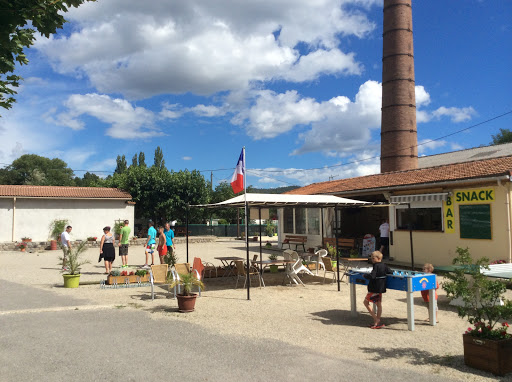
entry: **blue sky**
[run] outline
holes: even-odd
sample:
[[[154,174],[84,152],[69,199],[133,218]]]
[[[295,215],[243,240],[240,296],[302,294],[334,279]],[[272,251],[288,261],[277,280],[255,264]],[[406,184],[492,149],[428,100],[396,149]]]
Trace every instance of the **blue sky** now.
[[[66,16],[70,23],[49,39],[41,37],[28,52],[30,63],[17,71],[25,78],[13,109],[0,111],[0,163],[5,164],[26,153],[63,158],[79,177],[86,170],[114,171],[116,155],[126,155],[129,164],[133,155],[144,150],[148,164],[152,163],[155,148],[161,145],[168,169],[202,169],[207,180],[213,171],[214,184],[230,178],[243,145],[247,151],[248,184],[258,187],[297,185],[379,172],[382,32],[382,0],[214,0],[154,0],[148,3],[137,0],[103,0],[71,10]],[[444,136],[512,110],[512,1],[475,0],[455,1],[413,1],[413,19],[419,144]],[[420,145],[420,155],[429,155],[488,144],[500,128],[512,128],[512,114],[435,142]]]

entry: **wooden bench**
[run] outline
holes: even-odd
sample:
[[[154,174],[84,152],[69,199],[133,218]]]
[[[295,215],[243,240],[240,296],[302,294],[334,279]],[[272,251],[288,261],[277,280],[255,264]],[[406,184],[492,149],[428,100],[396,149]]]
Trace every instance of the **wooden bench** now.
[[[291,249],[291,244],[295,244],[296,246],[295,250],[297,250],[298,246],[301,245],[303,246],[303,250],[306,251],[305,248],[305,243],[307,242],[307,238],[306,236],[296,235],[285,235],[285,238],[282,243],[282,249],[285,244],[287,244],[289,249],[290,247]]]
[[[351,250],[355,249],[355,239],[349,238],[338,238],[338,249],[341,250],[347,250],[351,251]],[[325,245],[328,243],[335,248],[336,248],[336,238],[323,238],[324,244]]]

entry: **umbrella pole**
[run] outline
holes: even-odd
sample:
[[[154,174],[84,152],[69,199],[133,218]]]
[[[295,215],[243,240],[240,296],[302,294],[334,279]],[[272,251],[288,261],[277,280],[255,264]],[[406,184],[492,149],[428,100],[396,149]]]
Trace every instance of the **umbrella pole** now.
[[[246,251],[246,272],[247,296],[247,300],[250,300],[250,278],[249,271],[250,273],[249,262],[249,215],[250,209],[248,208],[247,201],[245,204],[245,210],[246,214],[245,221]]]
[[[186,221],[186,253],[187,263],[189,263],[189,224],[189,206],[187,206]]]
[[[261,207],[259,207],[259,225],[260,243],[260,249],[259,247],[260,253],[260,262],[262,261],[262,231],[261,214]],[[262,264],[260,263],[260,274],[262,274]]]
[[[338,210],[336,206],[335,209],[335,223],[336,231],[335,236],[336,242],[335,249],[336,253],[337,269],[337,277],[338,291],[342,290],[341,289],[340,284],[340,279],[339,260],[339,250],[338,241],[339,237],[338,214]]]

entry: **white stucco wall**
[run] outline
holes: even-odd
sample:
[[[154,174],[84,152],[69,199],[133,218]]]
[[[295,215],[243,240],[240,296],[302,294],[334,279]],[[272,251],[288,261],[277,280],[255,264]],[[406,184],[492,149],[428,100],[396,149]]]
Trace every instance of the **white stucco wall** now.
[[[14,221],[14,241],[20,241],[22,237],[29,237],[36,241],[48,241],[49,225],[55,219],[67,219],[73,228],[71,235],[72,240],[85,239],[90,236],[95,236],[99,239],[103,233],[102,228],[107,225],[112,227],[117,219],[128,219],[133,233],[134,213],[134,205],[129,205],[123,200],[95,199],[88,200],[74,199],[35,199],[17,198]],[[0,242],[12,242],[13,198],[1,198],[0,203]]]

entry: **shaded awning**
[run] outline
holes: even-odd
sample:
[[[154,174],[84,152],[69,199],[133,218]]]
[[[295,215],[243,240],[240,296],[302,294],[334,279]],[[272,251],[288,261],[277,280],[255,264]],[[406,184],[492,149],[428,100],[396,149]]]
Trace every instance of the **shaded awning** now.
[[[245,207],[245,199],[247,196],[247,203],[249,208],[260,207],[269,208],[274,207],[284,207],[288,206],[293,207],[342,207],[371,205],[374,203],[338,197],[331,195],[305,195],[283,194],[268,194],[248,193],[246,196],[243,194],[219,203],[198,205],[191,205],[191,207],[216,208]]]
[[[392,204],[401,204],[415,202],[443,201],[446,201],[449,194],[448,192],[444,193],[439,193],[419,194],[409,195],[393,196],[389,197]]]

